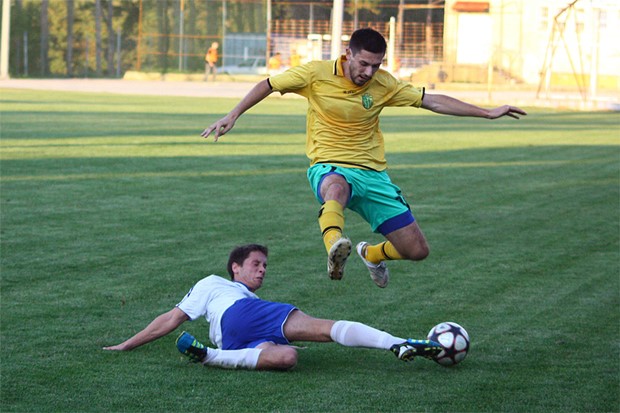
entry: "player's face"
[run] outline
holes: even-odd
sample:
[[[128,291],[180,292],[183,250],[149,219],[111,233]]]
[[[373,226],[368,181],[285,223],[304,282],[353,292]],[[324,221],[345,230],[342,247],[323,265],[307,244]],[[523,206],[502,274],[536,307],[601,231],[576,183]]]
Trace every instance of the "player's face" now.
[[[354,55],[351,49],[347,49],[346,54],[349,67],[349,72],[350,80],[358,86],[362,86],[368,82],[380,67],[384,57],[384,54],[380,53],[374,53],[363,50]]]
[[[244,261],[242,265],[234,264],[232,268],[235,275],[235,281],[241,282],[248,287],[251,291],[255,291],[261,287],[265,276],[267,265],[267,258],[261,251],[253,251]]]

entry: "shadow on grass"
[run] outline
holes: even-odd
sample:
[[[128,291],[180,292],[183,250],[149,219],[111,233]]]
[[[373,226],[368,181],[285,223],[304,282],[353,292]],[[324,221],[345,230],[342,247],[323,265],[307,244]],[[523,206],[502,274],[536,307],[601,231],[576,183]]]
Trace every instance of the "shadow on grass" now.
[[[80,179],[80,175],[84,175],[84,179],[98,179],[97,172],[102,179],[129,178],[133,175],[138,179],[146,179],[145,172],[152,178],[165,177],[189,177],[193,174],[197,177],[217,176],[225,174],[233,177],[237,171],[240,175],[283,174],[298,173],[304,175],[309,164],[305,155],[298,156],[266,155],[256,156],[198,156],[176,157],[134,157],[38,159],[18,159],[2,160],[2,176],[5,181],[18,181],[22,178],[35,181],[38,174],[45,181],[47,175],[54,175],[58,180],[69,179]],[[470,149],[456,151],[397,153],[388,154],[388,170],[428,169],[491,168],[500,169],[504,167],[518,168],[541,167],[565,164],[590,163],[609,163],[612,167],[620,155],[620,147],[611,145],[590,145],[576,146],[564,145],[509,148]],[[285,145],[297,145],[293,143],[271,143],[276,146]]]
[[[3,139],[42,139],[106,137],[112,141],[133,136],[168,136],[172,137],[193,136],[199,141],[202,130],[225,114],[192,114],[108,111],[93,112],[67,111],[50,112],[42,111],[4,110],[1,122]],[[620,113],[539,113],[516,120],[507,118],[490,121],[468,118],[451,117],[432,114],[422,114],[426,111],[407,109],[408,115],[389,114],[381,117],[381,127],[384,134],[395,133],[421,134],[428,133],[451,133],[455,132],[484,133],[491,131],[513,132],[535,130],[540,132],[561,131],[571,132],[594,130],[615,130],[620,120]],[[281,134],[305,134],[305,111],[298,115],[282,114],[244,114],[237,122],[235,128],[221,143],[234,144],[235,135],[258,135],[270,140]],[[261,144],[258,137],[256,144]]]

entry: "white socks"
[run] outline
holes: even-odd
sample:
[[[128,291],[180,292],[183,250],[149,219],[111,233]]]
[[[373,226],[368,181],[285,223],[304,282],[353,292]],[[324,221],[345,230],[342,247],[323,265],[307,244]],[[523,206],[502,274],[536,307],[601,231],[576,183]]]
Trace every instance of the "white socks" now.
[[[257,364],[260,353],[263,349],[251,348],[236,350],[227,350],[208,348],[206,358],[202,363],[205,365],[213,366],[230,369],[242,368],[247,369],[255,369]]]
[[[360,347],[382,349],[389,350],[392,345],[402,343],[406,340],[376,329],[361,323],[341,320],[336,322],[333,326],[330,333],[331,337],[336,343],[349,347]]]

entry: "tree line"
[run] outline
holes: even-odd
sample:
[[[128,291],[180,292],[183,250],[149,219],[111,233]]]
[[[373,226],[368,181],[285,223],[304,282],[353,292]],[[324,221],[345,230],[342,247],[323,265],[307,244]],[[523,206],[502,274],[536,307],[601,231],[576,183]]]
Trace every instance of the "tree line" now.
[[[116,77],[136,67],[139,52],[143,70],[166,71],[174,69],[174,62],[180,54],[196,57],[203,56],[210,42],[222,38],[223,8],[226,7],[226,31],[265,31],[264,0],[223,1],[215,0],[12,0],[10,35],[9,72],[12,77]],[[185,70],[198,70],[203,64],[202,58],[193,58],[194,64]],[[178,49],[180,38],[183,43],[183,50]]]
[[[166,72],[175,70],[192,71],[204,70],[204,54],[212,41],[221,41],[225,33],[267,33],[266,18],[267,0],[2,0],[11,2],[9,73],[11,77],[117,77],[138,66],[143,70]],[[272,19],[304,19],[329,20],[333,0],[271,0]],[[384,21],[392,15],[399,0],[359,0],[345,2],[345,19],[353,20],[361,16],[368,21]]]

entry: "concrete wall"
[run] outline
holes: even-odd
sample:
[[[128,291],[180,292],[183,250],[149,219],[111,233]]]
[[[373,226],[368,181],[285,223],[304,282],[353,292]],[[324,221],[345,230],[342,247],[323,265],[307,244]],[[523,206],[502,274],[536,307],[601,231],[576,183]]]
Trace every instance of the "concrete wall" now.
[[[613,0],[579,0],[571,7],[572,0],[473,0],[467,1],[445,0],[444,61],[445,70],[454,74],[452,81],[471,81],[466,74],[462,80],[458,78],[460,72],[471,73],[475,72],[488,74],[479,82],[487,82],[490,74],[494,81],[509,79],[516,83],[540,84],[542,71],[546,83],[570,86],[580,82],[590,88],[594,82],[600,88],[617,88],[620,83],[620,27],[620,2]],[[556,15],[565,8],[558,18],[559,24],[555,20]],[[494,71],[488,70],[489,62]]]

